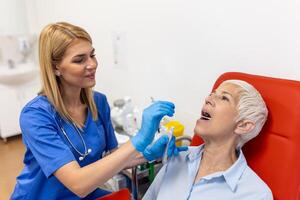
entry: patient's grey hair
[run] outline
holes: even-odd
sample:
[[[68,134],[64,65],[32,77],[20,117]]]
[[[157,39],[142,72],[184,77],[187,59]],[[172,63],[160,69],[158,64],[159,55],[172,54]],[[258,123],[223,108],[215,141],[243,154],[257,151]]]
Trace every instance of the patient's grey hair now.
[[[222,84],[226,83],[230,83],[239,86],[241,90],[239,92],[239,101],[237,107],[238,111],[238,115],[236,121],[237,122],[244,120],[249,120],[253,122],[255,127],[248,133],[246,134],[241,135],[237,143],[237,148],[240,148],[247,142],[258,135],[261,130],[267,119],[268,111],[265,103],[259,92],[250,84],[244,81],[238,80],[227,80],[222,83]]]

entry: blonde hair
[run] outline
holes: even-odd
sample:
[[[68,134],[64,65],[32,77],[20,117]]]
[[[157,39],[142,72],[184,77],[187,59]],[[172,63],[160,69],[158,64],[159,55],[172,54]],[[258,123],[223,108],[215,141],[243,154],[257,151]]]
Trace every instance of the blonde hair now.
[[[92,40],[90,36],[85,30],[80,27],[64,22],[57,22],[59,23],[50,24],[43,28],[39,38],[39,57],[40,67],[42,82],[42,88],[39,94],[45,95],[55,108],[62,117],[74,123],[78,126],[84,125],[75,121],[72,117],[68,111],[63,101],[62,96],[60,89],[61,84],[59,80],[54,73],[56,65],[61,61],[69,45],[77,38],[86,40],[92,43]],[[92,118],[96,121],[98,118],[97,108],[94,101],[92,88],[82,88],[80,95],[81,100],[87,105],[90,110],[92,114]]]
[[[266,121],[267,120],[268,112],[266,105],[262,97],[258,91],[250,84],[244,81],[238,80],[227,80],[222,83],[230,83],[236,85],[240,87],[239,96],[239,101],[237,106],[238,110],[238,115],[236,121],[237,122],[239,122],[243,120],[249,120],[253,122],[255,127],[248,133],[246,134],[242,134],[239,138],[238,142],[237,143],[237,148],[241,148],[244,144],[258,135]]]

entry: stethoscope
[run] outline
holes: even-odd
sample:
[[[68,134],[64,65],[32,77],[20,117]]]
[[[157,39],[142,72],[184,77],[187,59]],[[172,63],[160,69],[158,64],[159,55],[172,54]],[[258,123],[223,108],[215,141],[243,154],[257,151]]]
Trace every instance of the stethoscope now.
[[[80,152],[73,144],[67,134],[62,125],[59,125],[59,127],[63,133],[69,143],[76,152],[80,155],[79,158],[80,161],[84,160],[84,158],[92,152],[92,149],[91,148],[87,148],[86,142],[85,141],[82,135],[82,131],[80,131],[78,127],[73,123],[72,124],[75,129],[77,133],[80,137],[82,143],[84,147],[84,153]]]

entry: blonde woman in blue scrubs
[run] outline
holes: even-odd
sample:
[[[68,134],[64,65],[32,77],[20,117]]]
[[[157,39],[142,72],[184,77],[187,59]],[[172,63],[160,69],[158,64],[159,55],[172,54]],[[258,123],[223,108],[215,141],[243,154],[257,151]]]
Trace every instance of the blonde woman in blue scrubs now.
[[[109,193],[98,188],[105,182],[123,169],[148,160],[152,160],[162,156],[168,139],[163,137],[150,146],[160,121],[164,115],[172,116],[174,112],[174,103],[162,101],[154,103],[144,110],[141,129],[131,140],[117,149],[117,141],[110,121],[110,109],[105,95],[91,89],[95,84],[95,75],[98,64],[95,55],[95,50],[92,45],[92,39],[84,29],[67,23],[55,23],[47,26],[42,30],[39,40],[39,58],[43,86],[40,94],[28,103],[23,109],[20,116],[20,124],[26,151],[24,159],[24,169],[17,178],[17,183],[10,199],[26,199],[30,200],[53,199],[95,199]],[[107,157],[102,157],[104,152],[112,152]],[[177,152],[177,148],[169,150],[170,154]]]

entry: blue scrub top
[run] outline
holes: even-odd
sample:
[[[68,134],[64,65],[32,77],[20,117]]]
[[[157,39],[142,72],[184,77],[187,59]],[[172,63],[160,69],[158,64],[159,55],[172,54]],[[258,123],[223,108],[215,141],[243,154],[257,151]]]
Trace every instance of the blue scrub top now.
[[[117,142],[111,122],[110,115],[110,109],[105,95],[98,92],[94,92],[94,98],[98,111],[98,120],[94,122],[89,109],[84,126],[82,136],[88,148],[92,149],[92,152],[83,159],[85,160],[79,161],[79,155],[72,147],[64,135],[60,127],[64,129],[72,143],[81,153],[84,153],[84,147],[80,138],[74,127],[68,122],[63,120],[45,96],[38,96],[29,102],[23,109],[20,116],[20,125],[23,137],[23,141],[26,147],[26,151],[24,159],[24,169],[17,178],[17,182],[13,193],[11,199],[45,200],[58,199],[81,199],[64,186],[53,174],[57,170],[61,167],[70,162],[76,160],[81,167],[88,165],[102,158],[103,153],[117,147]],[[97,189],[83,199],[94,199],[109,193],[108,191]]]

